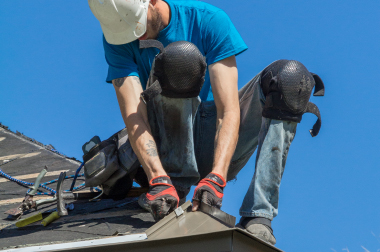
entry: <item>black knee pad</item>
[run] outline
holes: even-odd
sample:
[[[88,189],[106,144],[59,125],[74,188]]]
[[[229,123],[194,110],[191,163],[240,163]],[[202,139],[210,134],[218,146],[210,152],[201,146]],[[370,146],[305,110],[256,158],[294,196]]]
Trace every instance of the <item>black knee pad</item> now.
[[[321,126],[321,119],[319,110],[317,106],[309,101],[313,89],[314,87],[314,96],[324,96],[324,84],[319,76],[308,71],[306,67],[300,62],[293,60],[279,60],[272,63],[261,72],[261,85],[263,92],[266,97],[266,100],[262,115],[267,118],[290,121],[301,122],[303,114],[309,112],[314,114],[319,118],[310,132],[312,136],[316,136],[318,133]]]
[[[144,41],[140,41],[140,48],[156,47],[160,49],[160,53],[155,57],[154,74],[157,78],[156,82],[142,94],[144,100],[151,98],[154,94],[161,93],[161,95],[172,98],[189,98],[198,96],[203,85],[206,69],[206,65],[205,58],[198,49],[197,46],[190,42],[184,41],[173,42],[165,48],[163,46],[158,40],[146,40]]]

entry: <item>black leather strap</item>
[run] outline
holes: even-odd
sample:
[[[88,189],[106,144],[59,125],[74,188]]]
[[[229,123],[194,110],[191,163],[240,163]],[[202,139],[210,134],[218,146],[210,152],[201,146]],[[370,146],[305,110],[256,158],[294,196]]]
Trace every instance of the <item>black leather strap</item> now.
[[[159,49],[161,53],[162,52],[164,51],[164,47],[162,43],[160,41],[151,39],[149,40],[140,40],[139,43],[139,48],[141,49],[154,47]]]
[[[313,73],[311,73],[315,81],[315,84],[313,96],[324,96],[325,90],[324,84],[321,78],[317,75]]]
[[[162,92],[162,89],[160,84],[158,80],[156,80],[151,86],[141,93],[140,97],[145,104],[147,104],[148,101],[156,96]]]
[[[308,102],[305,113],[311,113],[317,116],[318,118],[316,122],[311,130],[309,130],[312,137],[313,137],[317,136],[320,130],[321,126],[321,119],[320,112],[318,108],[314,103],[310,102]]]

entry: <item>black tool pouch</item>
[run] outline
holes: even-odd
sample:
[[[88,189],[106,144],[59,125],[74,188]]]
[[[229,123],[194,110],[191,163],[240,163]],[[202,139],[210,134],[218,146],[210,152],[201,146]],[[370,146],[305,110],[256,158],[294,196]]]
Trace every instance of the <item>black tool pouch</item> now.
[[[100,185],[104,182],[114,173],[119,169],[119,164],[117,156],[117,149],[116,142],[112,139],[108,139],[96,145],[87,153],[83,156],[84,164],[85,185],[88,187],[92,187]]]
[[[101,142],[97,135],[81,147],[85,153],[83,157],[84,164],[85,186],[90,187],[101,186],[103,190],[104,194],[116,200],[124,198],[132,186],[134,175],[137,169],[140,165],[138,160],[128,140],[127,130],[123,129],[112,136],[108,139]]]

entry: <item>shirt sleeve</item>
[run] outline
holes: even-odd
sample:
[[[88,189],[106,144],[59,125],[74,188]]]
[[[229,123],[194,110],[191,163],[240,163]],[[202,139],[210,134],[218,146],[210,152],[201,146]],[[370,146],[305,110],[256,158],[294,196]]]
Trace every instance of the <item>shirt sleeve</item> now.
[[[106,77],[106,82],[111,83],[113,79],[121,78],[129,76],[139,76],[137,63],[135,62],[133,53],[132,49],[128,44],[124,45],[113,45],[108,43],[103,36],[103,43],[105,54],[106,61],[109,65],[107,79]]]
[[[237,55],[243,52],[248,49],[248,48],[228,16],[224,11],[220,10],[212,15],[210,19],[206,19],[204,22],[204,28],[203,26],[205,36],[204,43],[205,52],[206,60],[207,64],[210,65],[216,62],[229,57],[233,55]]]

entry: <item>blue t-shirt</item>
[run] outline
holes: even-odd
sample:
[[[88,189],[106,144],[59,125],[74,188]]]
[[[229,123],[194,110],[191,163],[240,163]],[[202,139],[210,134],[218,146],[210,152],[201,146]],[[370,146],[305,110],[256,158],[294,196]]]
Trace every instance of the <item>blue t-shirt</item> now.
[[[233,55],[238,55],[248,48],[225,12],[209,4],[197,1],[166,1],[170,7],[171,13],[171,18],[168,26],[159,33],[157,40],[161,42],[165,47],[169,44],[176,41],[189,41],[196,45],[200,51],[206,58],[207,66]],[[110,45],[103,36],[103,42],[106,60],[109,66],[107,79],[106,80],[109,84],[114,79],[130,76],[138,76],[145,91],[153,60],[160,50],[156,48],[139,49],[139,39],[123,45]],[[205,78],[205,82],[199,95],[202,101],[213,100],[209,74],[207,69]]]

